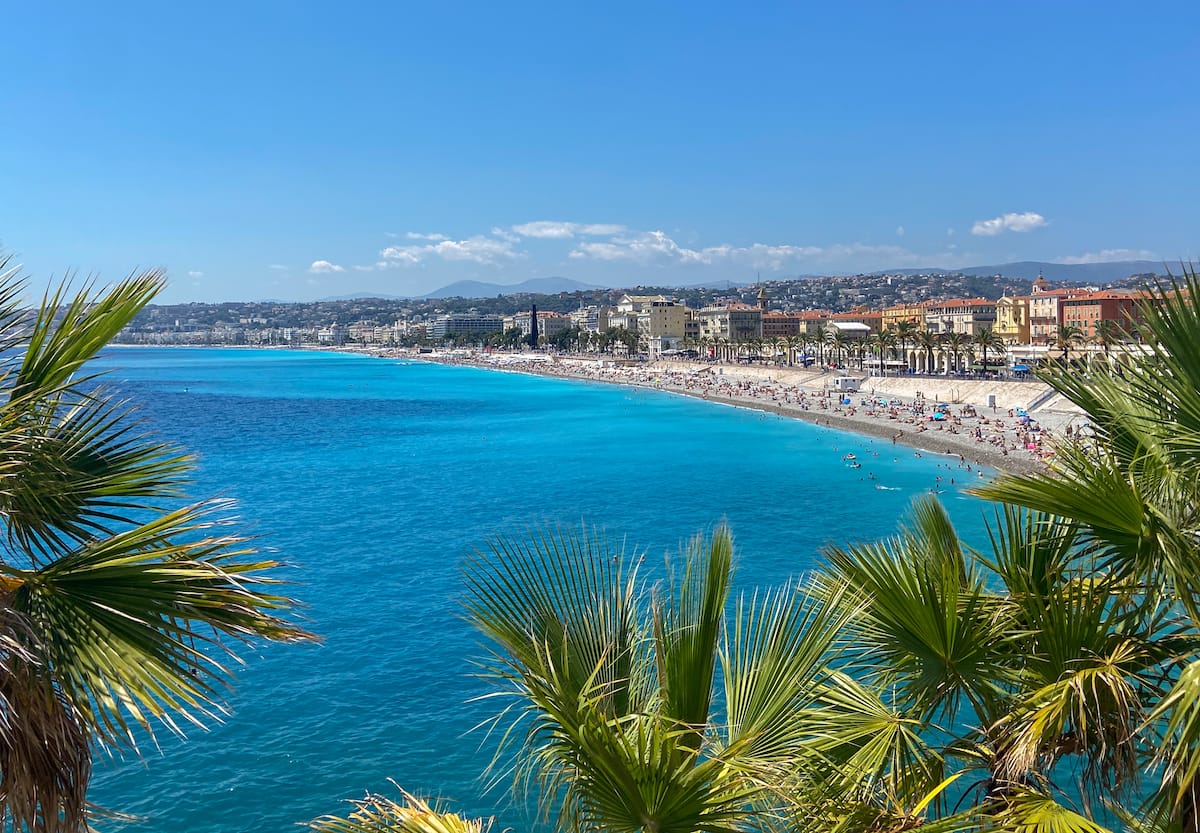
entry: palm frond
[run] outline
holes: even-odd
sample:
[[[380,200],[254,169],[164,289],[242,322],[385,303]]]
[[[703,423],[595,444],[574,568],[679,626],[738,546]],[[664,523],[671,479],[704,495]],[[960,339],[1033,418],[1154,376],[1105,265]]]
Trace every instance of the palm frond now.
[[[663,716],[693,729],[693,736],[686,746],[694,752],[699,752],[704,728],[708,721],[713,689],[713,679],[732,572],[733,542],[727,527],[716,528],[711,538],[695,536],[684,553],[683,575],[677,586],[666,591],[670,601],[655,603],[653,620],[656,662]]]
[[[997,818],[998,824],[996,829],[1013,833],[1113,833],[1108,828],[1042,794],[1026,791],[1009,797]]]
[[[27,316],[23,301],[26,283],[20,276],[20,267],[12,265],[13,256],[0,254],[0,386],[7,388],[6,380],[14,373],[20,359],[20,355],[17,349],[22,342],[28,329],[27,324]]]
[[[52,414],[31,424],[19,413],[4,412],[0,419],[0,512],[5,518],[9,541],[36,562],[56,552],[93,537],[102,536],[131,523],[138,514],[161,507],[151,499],[178,498],[192,466],[192,458],[169,443],[157,441],[132,420],[132,409],[95,391],[76,403],[59,402]]]
[[[1147,661],[1138,643],[1127,640],[1116,643],[1106,654],[1074,663],[1060,678],[1025,697],[1021,705],[992,729],[991,735],[1005,739],[999,754],[998,780],[1008,784],[1023,784],[1032,771],[1050,771],[1060,758],[1077,755],[1083,783],[1093,797],[1118,795],[1134,786],[1140,765],[1138,732],[1148,708],[1143,701],[1139,673]]]
[[[809,736],[805,746],[806,752],[819,754],[825,763],[825,771],[820,779],[839,801],[867,804],[889,814],[921,813],[929,800],[937,802],[936,788],[945,780],[945,762],[940,753],[930,746],[930,739],[939,733],[924,721],[905,716],[883,702],[878,691],[865,686],[846,674],[835,674],[824,686],[819,702],[804,713],[804,724]]]
[[[318,833],[489,833],[493,819],[467,819],[402,790],[402,801],[375,794],[350,802],[354,807],[346,817],[327,815],[308,823],[307,828]]]
[[[166,284],[162,271],[151,271],[130,277],[103,293],[93,293],[88,285],[68,302],[66,285],[47,294],[31,327],[22,363],[10,386],[9,405],[22,405],[32,403],[69,385],[85,364],[100,352]]]
[[[910,525],[887,542],[828,548],[824,551],[834,578],[850,587],[860,600],[860,613],[847,625],[846,655],[879,686],[896,686],[896,694],[929,717],[943,710],[954,711],[961,697],[967,698],[983,723],[991,720],[993,701],[1003,696],[1003,685],[1014,677],[1004,647],[1012,638],[973,561],[969,562],[941,505],[932,499],[919,499]]]
[[[647,695],[643,686],[632,686],[635,664],[647,648],[647,628],[644,617],[645,598],[633,560],[596,531],[556,530],[533,532],[528,540],[495,540],[488,553],[477,553],[464,563],[466,618],[518,666],[540,673],[551,658],[556,663],[554,674],[563,687],[562,702],[574,702],[585,692],[605,691],[605,709],[614,716],[629,713]]]
[[[1156,796],[1156,805],[1169,816],[1177,814],[1181,809],[1188,808],[1194,814],[1200,805],[1200,689],[1200,660],[1193,660],[1181,672],[1168,693],[1155,705],[1146,718],[1147,728],[1152,728],[1159,739],[1159,745],[1155,760],[1163,769],[1162,782]]]
[[[707,833],[737,833],[752,814],[752,801],[762,797],[761,789],[730,766],[729,758],[737,755],[733,748],[723,754],[698,760],[679,754],[691,744],[691,731],[655,715],[631,715],[620,720],[602,721],[594,709],[575,742],[574,771],[565,788],[564,809],[571,828],[582,831],[617,831],[621,833],[639,833],[646,830],[680,833],[703,830]]]
[[[172,445],[153,441],[130,420],[133,409],[107,395],[82,369],[145,305],[164,284],[161,273],[150,272],[130,278],[104,293],[94,294],[87,286],[67,302],[65,286],[47,295],[31,323],[10,345],[21,358],[3,378],[6,399],[0,405],[0,507],[9,541],[35,560],[130,523],[138,509],[159,509],[146,498],[179,498],[191,460]],[[0,296],[0,324],[8,319],[7,286]]]
[[[83,546],[33,570],[0,567],[12,589],[10,604],[38,636],[33,648],[88,732],[103,744],[136,749],[135,726],[152,734],[155,720],[178,732],[175,713],[198,725],[217,717],[220,685],[229,675],[221,657],[235,657],[234,647],[220,637],[243,641],[258,637],[284,641],[310,639],[311,635],[281,617],[290,607],[289,600],[268,590],[279,582],[267,575],[277,562],[247,559],[254,553],[243,537],[213,532],[228,521],[214,516],[228,507],[221,501],[181,508],[119,534]]]
[[[841,629],[854,612],[854,606],[845,602],[845,588],[800,589],[786,586],[772,592],[738,597],[732,625],[726,632],[721,653],[721,663],[726,715],[725,745],[744,744],[744,759],[772,765],[785,765],[797,755],[808,733],[801,720],[805,708],[815,703],[829,675]]]
[[[993,556],[990,560],[985,555],[981,560],[1002,579],[1009,593],[1017,597],[1048,597],[1062,585],[1078,548],[1078,523],[1055,515],[1031,511],[1011,504],[999,504],[993,519],[987,526]]]

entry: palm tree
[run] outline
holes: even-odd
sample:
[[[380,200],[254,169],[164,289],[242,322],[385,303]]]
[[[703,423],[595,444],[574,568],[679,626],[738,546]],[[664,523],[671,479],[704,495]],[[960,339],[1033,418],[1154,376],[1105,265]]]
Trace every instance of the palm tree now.
[[[843,358],[849,345],[849,340],[843,331],[835,329],[827,333],[825,339],[825,343],[832,348],[835,363],[840,366],[843,362]]]
[[[1185,612],[1188,628],[1175,631],[1192,638],[1200,624],[1200,546],[1197,542],[1197,508],[1200,504],[1200,276],[1193,266],[1143,304],[1150,356],[1135,356],[1120,378],[1101,371],[1084,378],[1071,373],[1066,363],[1041,374],[1044,380],[1087,413],[1093,434],[1088,445],[1060,444],[1050,473],[1003,477],[977,492],[987,498],[1062,515],[1080,525],[1079,539],[1095,562],[1096,574],[1135,594],[1126,601],[1141,609]],[[1140,683],[1170,686],[1168,693],[1146,705],[1140,736],[1152,749],[1138,748],[1140,762],[1155,761],[1165,767],[1152,810],[1178,829],[1196,831],[1200,810],[1200,651],[1191,645],[1171,655],[1185,666],[1162,677],[1147,677]]]
[[[770,341],[773,353],[772,358],[772,364],[778,364],[780,355],[784,356],[785,364],[791,365],[789,350],[790,346],[790,337],[780,336],[775,336]]]
[[[956,372],[962,370],[962,365],[959,358],[965,354],[969,345],[969,339],[965,333],[956,332],[952,332],[944,333],[941,338],[942,343],[953,358],[953,365]]]
[[[732,355],[733,347],[733,342],[727,337],[719,336],[716,339],[717,344],[718,360],[727,363]]]
[[[1111,347],[1124,341],[1125,334],[1118,323],[1111,319],[1104,319],[1096,322],[1094,342],[1102,348],[1105,358],[1106,365],[1111,365],[1110,356]]]
[[[1062,367],[1068,367],[1070,363],[1070,352],[1073,346],[1077,345],[1083,340],[1083,334],[1078,326],[1062,324],[1057,327],[1054,344],[1061,352]]]
[[[770,787],[794,761],[800,747],[797,703],[813,702],[824,676],[819,669],[843,614],[835,591],[828,602],[807,598],[788,588],[761,597],[742,597],[729,609],[733,546],[728,530],[719,527],[711,536],[692,539],[667,586],[651,592],[637,577],[637,559],[598,534],[557,531],[524,540],[501,540],[466,563],[467,617],[495,647],[487,676],[496,682],[499,696],[513,700],[496,721],[517,720],[503,733],[524,743],[517,751],[523,782],[539,784],[543,800],[556,803],[564,824],[578,831],[725,831],[751,815],[756,804],[778,804]]]
[[[1066,807],[1076,799],[1138,800],[1141,774],[1157,753],[1157,742],[1168,726],[1154,715],[1185,664],[1181,657],[1200,651],[1200,632],[1158,597],[1134,602],[1127,582],[1102,569],[1076,520],[1007,507],[998,511],[991,531],[992,553],[986,558],[962,544],[940,505],[928,497],[917,503],[908,525],[886,542],[828,549],[830,586],[857,609],[839,638],[838,665],[861,693],[824,719],[820,745],[852,750],[857,760],[836,777],[886,796],[911,796],[901,807],[953,776],[978,785],[959,796],[960,805],[1023,830],[1032,816],[1059,816],[1061,825],[1038,830],[1098,830]],[[855,744],[871,724],[860,702],[867,702],[910,732],[902,756]],[[1061,762],[1073,761],[1077,782],[1064,790],[1056,770]],[[875,806],[881,816],[890,808]]]
[[[930,331],[926,330],[920,330],[914,336],[914,344],[924,350],[926,355],[926,362],[925,373],[933,374],[934,360],[934,352],[939,343],[938,337]]]
[[[899,345],[906,372],[909,368],[909,358],[907,352],[907,348],[910,341],[918,331],[918,327],[914,322],[908,321],[899,321],[895,327],[895,339]]]
[[[974,337],[972,341],[974,345],[980,348],[982,361],[983,372],[985,376],[988,371],[988,353],[989,349],[997,353],[1003,353],[1005,349],[1004,341],[990,328],[984,327]]]
[[[871,345],[875,348],[879,361],[879,366],[881,375],[886,375],[886,370],[885,357],[894,351],[896,341],[895,337],[891,331],[885,330],[874,335],[870,340]]]
[[[746,350],[746,357],[751,360],[757,359],[762,360],[764,343],[762,339],[757,336],[752,335],[742,340]]]
[[[71,298],[64,287],[47,295],[31,318],[19,303],[25,287],[7,260],[0,262],[0,514],[7,543],[0,564],[0,817],[17,830],[77,833],[88,828],[86,795],[95,751],[136,752],[139,740],[153,737],[155,723],[177,732],[181,723],[206,724],[217,710],[236,645],[254,639],[299,640],[311,636],[283,618],[292,603],[272,591],[274,561],[256,558],[247,538],[227,529],[228,501],[181,504],[193,462],[183,450],[150,437],[132,418],[131,408],[108,391],[86,365],[164,286],[159,272],[142,273],[102,292],[86,288]]]
[[[804,346],[803,336],[797,334],[791,335],[785,337],[784,342],[786,350],[787,360],[787,364],[789,367],[794,365],[796,351]]]

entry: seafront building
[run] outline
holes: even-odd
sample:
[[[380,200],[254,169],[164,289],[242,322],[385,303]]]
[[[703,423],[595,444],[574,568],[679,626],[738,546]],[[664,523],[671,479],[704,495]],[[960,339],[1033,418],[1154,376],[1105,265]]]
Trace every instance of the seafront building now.
[[[798,314],[778,312],[763,312],[761,317],[762,323],[762,337],[766,340],[772,340],[782,338],[796,337],[800,335],[803,322]]]
[[[762,325],[763,312],[759,307],[741,303],[734,303],[721,306],[705,307],[697,312],[700,339],[717,340],[738,343],[748,342],[752,339],[761,339],[763,334]]]
[[[496,331],[503,327],[504,320],[500,315],[472,313],[456,313],[437,316],[430,324],[427,330],[431,338],[439,339],[460,334],[473,335],[481,335]]]
[[[537,311],[537,319],[539,336],[543,336],[548,339],[555,337],[572,326],[572,316],[553,312]],[[501,318],[501,326],[492,327],[492,331],[499,330],[519,329],[523,337],[531,336],[533,329],[533,314],[531,310],[519,312],[509,317]]]
[[[686,307],[667,300],[654,300],[645,306],[637,316],[635,325],[641,339],[648,347],[648,351],[652,357],[656,357],[665,351],[680,349],[686,336],[686,322],[689,312]]]
[[[588,305],[571,312],[570,317],[572,325],[583,331],[595,333],[602,332],[610,328],[609,317],[610,313],[610,307],[599,305]]]
[[[999,299],[919,297],[927,292],[894,291],[905,299],[879,308],[860,302],[848,311],[786,308],[795,296],[791,289],[777,292],[782,309],[772,309],[767,283],[758,287],[754,304],[745,303],[746,293],[734,293],[696,309],[669,295],[623,293],[614,305],[584,304],[569,312],[538,311],[538,335],[550,340],[570,329],[601,337],[570,339],[579,349],[632,351],[654,359],[696,349],[708,357],[737,355],[749,359],[776,357],[835,360],[861,364],[864,370],[937,373],[977,368],[972,341],[990,330],[989,363],[1000,355],[1016,373],[1045,358],[1089,360],[1103,351],[1106,360],[1136,349],[1145,293],[1081,287],[1052,288],[1040,274],[1025,295],[1004,290]],[[252,314],[217,320],[205,327],[185,317],[152,317],[141,330],[128,329],[121,334],[126,342],[162,344],[263,345],[396,345],[463,337],[483,344],[503,331],[515,329],[527,337],[532,331],[532,310],[505,316],[474,309],[422,316],[404,308],[401,317],[384,324],[360,312],[348,326],[335,321],[320,327],[272,326],[269,317]],[[838,305],[861,300],[866,293],[856,290],[836,299]],[[893,339],[865,344],[872,335],[890,332]],[[638,335],[632,345],[627,335],[613,337],[619,329]],[[828,349],[835,339],[841,344],[833,354]]]
[[[1100,337],[1104,322],[1110,322],[1114,331],[1112,335],[1118,338],[1127,339],[1145,322],[1140,304],[1141,296],[1136,293],[1108,292],[1088,292],[1062,298],[1061,315],[1064,326],[1076,328],[1084,340],[1095,340]]]
[[[952,299],[928,304],[925,309],[925,329],[935,334],[961,333],[974,338],[984,329],[990,329],[995,325],[997,302],[981,298],[973,299]]]

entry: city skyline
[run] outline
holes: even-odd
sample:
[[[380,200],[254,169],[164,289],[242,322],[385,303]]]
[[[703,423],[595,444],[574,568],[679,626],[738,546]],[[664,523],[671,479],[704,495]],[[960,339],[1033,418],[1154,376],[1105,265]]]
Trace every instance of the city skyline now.
[[[69,2],[54,13],[27,6],[10,11],[15,38],[3,93],[10,125],[0,143],[6,198],[0,202],[0,242],[37,282],[73,269],[112,281],[137,268],[164,266],[172,280],[161,301],[304,300],[362,292],[417,296],[462,279],[507,284],[557,274],[597,286],[670,285],[919,267],[946,268],[1024,260],[1070,263],[1139,259],[1174,263],[1197,256],[1189,195],[1200,185],[1190,139],[1199,120],[1191,103],[1186,37],[1200,22],[1195,4],[1167,3],[1137,17],[1092,4],[1010,5],[1002,9],[926,3],[918,12],[878,2],[852,10],[765,4],[736,11],[715,3],[677,7],[618,3],[591,10],[530,3],[501,8],[466,3],[419,10],[367,3],[327,10],[312,4],[214,4],[204,13],[132,3],[103,9]]]

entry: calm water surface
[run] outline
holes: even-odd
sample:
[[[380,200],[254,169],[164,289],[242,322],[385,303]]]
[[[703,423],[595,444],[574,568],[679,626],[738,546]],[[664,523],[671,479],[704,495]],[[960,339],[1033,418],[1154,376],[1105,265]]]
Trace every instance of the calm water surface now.
[[[460,558],[494,535],[548,523],[603,525],[658,564],[691,536],[726,519],[739,548],[738,587],[776,585],[812,566],[822,543],[878,538],[892,532],[912,497],[961,472],[937,468],[941,458],[808,424],[652,391],[350,355],[297,351],[124,349],[105,354],[111,377],[157,431],[200,455],[194,497],[233,496],[256,533],[291,564],[292,589],[324,643],[314,646],[263,646],[248,657],[231,697],[232,716],[209,732],[193,731],[184,743],[164,733],[142,761],[98,762],[92,800],[145,818],[129,829],[154,833],[282,833],[369,790],[389,791],[388,777],[417,793],[445,796],[466,813],[499,814],[500,828],[529,826],[501,791],[484,794],[477,777],[489,758],[473,728],[487,708],[467,701],[487,689],[470,676],[470,660],[482,653],[474,635],[458,618]],[[982,504],[953,491],[942,496],[969,539],[983,541]],[[864,468],[847,469],[841,457],[853,451]]]

